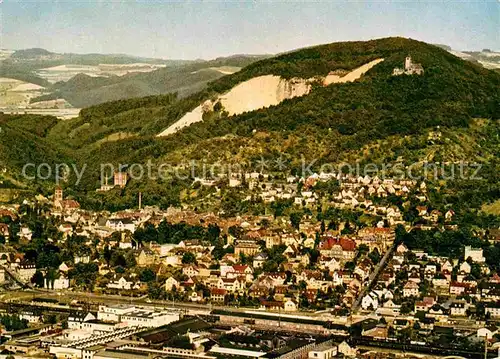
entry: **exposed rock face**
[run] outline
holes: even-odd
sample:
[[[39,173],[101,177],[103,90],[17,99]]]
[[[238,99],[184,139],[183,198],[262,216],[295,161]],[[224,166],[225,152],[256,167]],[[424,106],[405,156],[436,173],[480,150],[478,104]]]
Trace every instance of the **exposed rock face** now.
[[[277,105],[284,100],[298,96],[302,96],[310,92],[311,86],[308,80],[298,78],[289,80],[283,79],[279,76],[267,75],[253,78],[247,81],[240,83],[218,99],[229,115],[237,115],[246,112]],[[189,126],[194,123],[202,121],[203,113],[212,111],[214,103],[209,99],[192,111],[187,113],[178,121],[157,136],[166,136],[172,134],[185,127]]]
[[[310,92],[311,86],[306,79],[296,79],[286,80],[278,76],[270,75],[266,75],[253,78],[247,81],[241,83],[236,86],[227,93],[221,96],[220,100],[226,111],[231,115],[235,115],[251,111],[276,105],[286,99],[304,95]]]
[[[203,113],[205,113],[213,111],[214,107],[214,103],[211,100],[207,100],[203,103],[202,108]]]
[[[219,100],[229,115],[235,115],[277,105],[287,99],[307,95],[312,89],[311,83],[317,79],[311,79],[293,78],[288,80],[274,75],[265,75],[252,78],[237,85],[224,95],[219,96]],[[207,99],[204,103],[185,115],[178,121],[157,136],[165,136],[176,132],[182,128],[190,125],[194,123],[202,121],[203,112],[213,107],[213,102]],[[384,59],[377,59],[355,69],[344,76],[340,76],[338,72],[328,74],[323,80],[323,85],[326,86],[335,83],[339,83],[352,82],[358,79],[371,68],[382,61]]]
[[[299,78],[293,78],[289,80],[281,79],[278,85],[277,94],[278,101],[281,102],[286,99],[289,99],[294,97],[301,96],[308,94],[311,90],[311,80],[306,80]]]

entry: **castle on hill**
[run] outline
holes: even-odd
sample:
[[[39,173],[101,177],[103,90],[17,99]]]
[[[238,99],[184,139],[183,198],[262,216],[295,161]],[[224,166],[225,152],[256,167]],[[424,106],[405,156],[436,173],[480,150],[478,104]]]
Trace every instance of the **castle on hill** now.
[[[424,70],[421,64],[412,62],[411,56],[409,55],[408,55],[405,60],[404,64],[404,68],[394,68],[393,72],[393,76],[397,76],[405,74],[407,75],[411,75],[415,74],[420,75],[424,73]]]
[[[108,177],[105,177],[105,183],[100,185],[102,186],[95,191],[100,192],[108,191],[118,186],[118,187],[123,188],[125,187],[128,181],[128,173],[126,172],[116,171],[113,176],[114,184],[112,185],[108,184]]]

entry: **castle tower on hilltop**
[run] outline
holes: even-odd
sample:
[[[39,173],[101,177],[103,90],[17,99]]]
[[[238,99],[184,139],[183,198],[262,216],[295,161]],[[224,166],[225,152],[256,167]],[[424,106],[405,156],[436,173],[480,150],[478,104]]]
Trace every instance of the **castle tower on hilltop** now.
[[[397,67],[393,69],[393,76],[397,76],[405,74],[408,75],[421,75],[424,73],[424,69],[420,63],[414,63],[410,55],[408,55],[405,59],[404,64],[404,68],[397,68]]]
[[[58,185],[55,189],[54,198],[54,200],[55,204],[57,202],[61,203],[63,200],[63,189],[59,186]]]

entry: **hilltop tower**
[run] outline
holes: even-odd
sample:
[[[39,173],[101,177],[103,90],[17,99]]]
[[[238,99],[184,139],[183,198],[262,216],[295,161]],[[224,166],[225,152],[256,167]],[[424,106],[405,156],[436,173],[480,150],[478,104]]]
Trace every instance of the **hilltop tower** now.
[[[412,69],[412,60],[410,55],[408,55],[405,60],[405,70],[407,71]]]
[[[410,55],[408,55],[405,59],[404,64],[404,68],[397,68],[397,67],[393,69],[393,76],[397,76],[405,74],[408,75],[421,75],[424,73],[424,69],[420,63],[414,63]]]

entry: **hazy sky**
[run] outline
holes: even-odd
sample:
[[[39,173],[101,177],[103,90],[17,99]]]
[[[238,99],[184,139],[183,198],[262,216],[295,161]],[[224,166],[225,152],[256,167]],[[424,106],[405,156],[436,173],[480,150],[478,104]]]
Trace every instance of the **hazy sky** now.
[[[96,53],[123,53],[151,57],[180,58],[186,59],[209,58],[239,53],[275,53],[315,44],[347,40],[362,40],[390,36],[405,36],[429,42],[447,44],[458,50],[473,50],[485,48],[500,50],[500,0],[463,2],[430,0],[397,1],[267,1],[133,1],[97,0],[57,1],[1,0],[0,47],[14,49],[40,47],[57,52]]]

